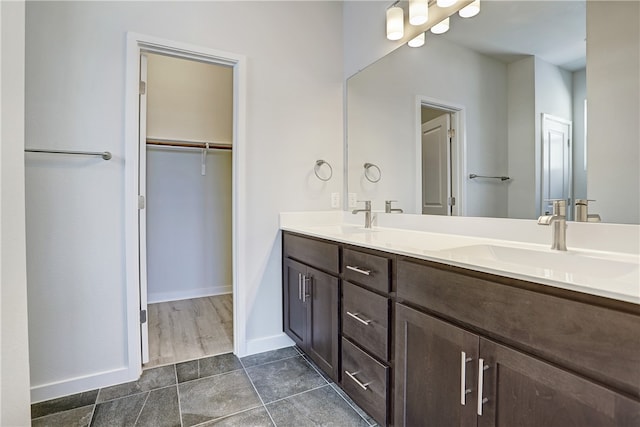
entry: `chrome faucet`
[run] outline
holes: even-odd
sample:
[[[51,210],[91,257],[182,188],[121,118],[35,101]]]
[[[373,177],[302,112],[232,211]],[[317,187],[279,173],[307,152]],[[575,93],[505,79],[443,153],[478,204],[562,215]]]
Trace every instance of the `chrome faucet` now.
[[[364,227],[368,229],[372,227],[372,222],[371,201],[368,200],[363,202],[365,203],[365,209],[356,209],[351,212],[354,214],[356,214],[360,212],[364,212],[365,214],[365,225]]]
[[[540,216],[538,219],[538,224],[547,226],[552,225],[553,240],[551,248],[552,250],[567,251],[566,242],[566,200],[558,199],[560,200],[552,200],[553,204],[553,214]]]
[[[601,222],[601,217],[597,214],[588,214],[588,201],[596,201],[589,199],[576,199],[575,204],[575,222]]]
[[[385,213],[390,213],[394,212],[403,213],[403,210],[398,208],[392,208],[392,204],[393,202],[397,202],[397,200],[386,200],[385,203]]]

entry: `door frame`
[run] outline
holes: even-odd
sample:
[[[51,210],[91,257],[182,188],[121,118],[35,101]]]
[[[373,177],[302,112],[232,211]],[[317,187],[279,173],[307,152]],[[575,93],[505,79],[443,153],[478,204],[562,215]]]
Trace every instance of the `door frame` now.
[[[422,152],[422,136],[421,109],[424,107],[442,110],[451,114],[451,129],[455,130],[451,143],[451,195],[457,199],[451,210],[451,216],[466,216],[466,163],[466,108],[462,105],[418,94],[415,98],[415,154],[415,175],[416,189],[415,194],[416,212],[422,212],[422,181],[421,174]]]
[[[127,360],[129,375],[132,379],[138,378],[142,371],[142,359],[140,317],[140,265],[143,261],[140,256],[138,209],[138,199],[140,167],[139,122],[139,95],[140,55],[145,52],[149,52],[208,63],[231,66],[233,70],[233,143],[232,176],[232,270],[234,341],[234,355],[243,356],[246,352],[246,312],[242,303],[245,299],[245,288],[241,285],[248,282],[245,278],[246,252],[245,248],[246,236],[245,220],[246,210],[246,57],[242,55],[136,33],[127,32],[126,50],[124,159],[119,159],[125,170],[125,250],[126,310],[128,342]]]

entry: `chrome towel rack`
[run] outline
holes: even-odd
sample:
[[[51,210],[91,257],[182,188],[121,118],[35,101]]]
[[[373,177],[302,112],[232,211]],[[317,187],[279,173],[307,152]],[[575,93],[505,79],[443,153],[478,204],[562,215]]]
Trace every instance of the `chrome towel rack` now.
[[[317,160],[314,166],[314,172],[317,178],[321,180],[322,181],[329,181],[332,177],[333,172],[331,166],[327,161],[319,159],[321,160]],[[322,176],[319,172],[320,168],[325,164],[328,168],[328,175]]]
[[[502,181],[508,180],[512,179],[508,176],[487,176],[474,174],[470,174],[469,177],[469,179],[481,178],[494,179],[499,179]]]
[[[113,157],[109,151],[99,152],[78,151],[66,150],[59,150],[37,149],[25,149],[25,152],[41,153],[64,154],[77,155],[100,156],[105,160],[109,160]]]

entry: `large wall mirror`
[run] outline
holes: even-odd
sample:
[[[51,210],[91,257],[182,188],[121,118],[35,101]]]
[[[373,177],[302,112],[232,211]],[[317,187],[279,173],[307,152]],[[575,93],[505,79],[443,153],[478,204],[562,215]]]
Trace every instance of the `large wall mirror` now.
[[[548,199],[564,198],[572,202],[588,198],[587,178],[590,160],[587,155],[587,53],[586,3],[582,1],[483,1],[481,13],[470,20],[452,16],[450,30],[442,35],[427,34],[425,45],[417,49],[403,45],[347,80],[347,116],[348,192],[356,193],[359,200],[373,200],[373,210],[384,210],[386,200],[398,200],[393,206],[407,213],[534,219],[549,209]]]

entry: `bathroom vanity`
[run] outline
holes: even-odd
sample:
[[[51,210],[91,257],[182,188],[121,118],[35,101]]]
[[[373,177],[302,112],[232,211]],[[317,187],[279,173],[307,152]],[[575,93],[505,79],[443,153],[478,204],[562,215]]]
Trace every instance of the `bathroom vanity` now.
[[[498,261],[491,270],[481,263],[483,250],[476,240],[464,247],[466,259],[441,246],[450,241],[459,246],[464,237],[419,233],[411,239],[411,232],[368,230],[355,226],[335,225],[311,227],[283,226],[284,331],[380,425],[411,426],[429,425],[446,426],[640,426],[640,305],[630,297],[601,296],[597,290],[581,292],[570,286],[558,285],[507,271],[501,275]],[[632,281],[638,273],[631,257],[630,275],[610,281]],[[427,241],[436,250],[426,250],[418,243]]]

